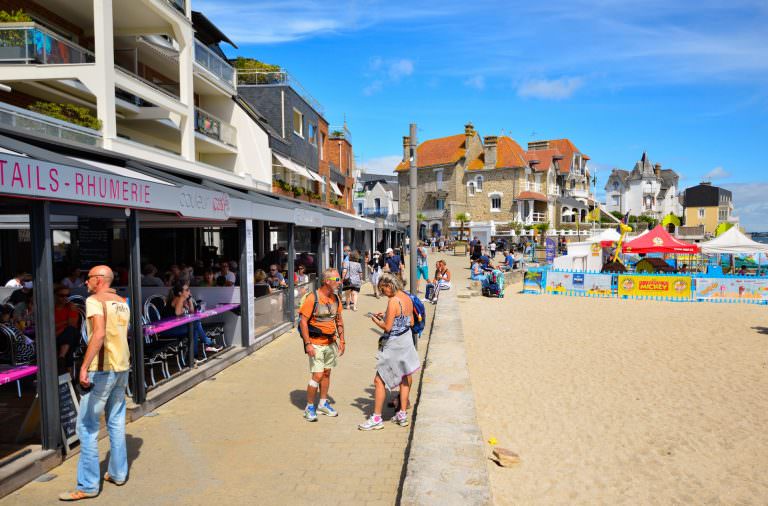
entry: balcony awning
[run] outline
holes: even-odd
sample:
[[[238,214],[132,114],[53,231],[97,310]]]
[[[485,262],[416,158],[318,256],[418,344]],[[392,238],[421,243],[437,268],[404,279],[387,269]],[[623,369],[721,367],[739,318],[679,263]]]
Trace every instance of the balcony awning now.
[[[330,182],[330,185],[334,193],[339,196],[343,196],[343,193],[335,182]]]
[[[314,180],[314,179],[311,175],[309,170],[305,167],[293,161],[288,158],[277,153],[273,151],[272,153],[273,157],[277,160],[277,165],[282,167],[293,172],[298,175],[307,179]]]
[[[321,176],[315,172],[310,169],[306,169],[312,179],[322,184],[326,183],[325,182]]]

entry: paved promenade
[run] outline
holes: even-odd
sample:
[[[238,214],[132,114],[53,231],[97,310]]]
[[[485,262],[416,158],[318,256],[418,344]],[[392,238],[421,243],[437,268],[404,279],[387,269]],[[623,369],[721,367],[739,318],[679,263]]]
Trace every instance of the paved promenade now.
[[[375,358],[378,333],[364,314],[368,311],[385,310],[386,299],[374,299],[367,284],[360,295],[359,312],[344,311],[347,336],[347,351],[333,375],[330,396],[341,416],[335,418],[320,416],[318,423],[308,423],[302,419],[308,373],[306,359],[295,331],[288,333],[266,347],[156,410],[156,416],[145,417],[127,426],[130,468],[129,482],[123,488],[105,484],[101,495],[87,504],[133,505],[252,504],[394,504],[397,497],[410,429],[388,423],[383,431],[359,432],[356,427],[371,412]],[[0,501],[1,506],[57,504],[56,495],[75,486],[76,462],[75,457],[52,471],[55,478],[46,482],[34,482]],[[101,441],[102,468],[106,466],[107,440]],[[418,386],[418,375],[414,375],[413,404]],[[419,346],[422,357],[427,344],[425,335]],[[391,417],[392,408],[385,408],[385,417]]]

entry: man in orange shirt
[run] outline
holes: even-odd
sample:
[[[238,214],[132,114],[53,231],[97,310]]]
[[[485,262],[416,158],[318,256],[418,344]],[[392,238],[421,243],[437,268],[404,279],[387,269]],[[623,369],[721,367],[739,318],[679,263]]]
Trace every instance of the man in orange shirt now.
[[[304,349],[308,356],[311,376],[307,389],[307,405],[304,412],[304,418],[311,422],[317,421],[317,412],[334,417],[338,415],[337,411],[329,405],[328,398],[331,369],[337,365],[337,357],[343,355],[345,350],[345,342],[341,299],[336,293],[341,280],[337,269],[326,269],[322,274],[322,284],[319,289],[307,295],[299,311],[300,315],[299,330],[304,343]],[[320,401],[316,409],[314,402],[319,387],[320,392]]]

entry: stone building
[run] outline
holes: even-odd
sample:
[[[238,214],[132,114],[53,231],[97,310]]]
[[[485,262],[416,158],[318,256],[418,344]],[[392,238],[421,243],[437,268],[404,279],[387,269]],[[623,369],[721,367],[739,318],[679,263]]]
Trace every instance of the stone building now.
[[[508,136],[487,136],[482,140],[470,122],[465,127],[465,134],[428,140],[419,145],[417,150],[419,202],[419,211],[425,218],[420,227],[422,236],[443,235],[458,237],[461,224],[456,221],[456,215],[465,211],[471,219],[464,230],[484,241],[509,231],[511,222],[529,225],[547,222],[553,226],[585,220],[589,210],[596,205],[590,190],[589,159],[568,139],[547,140],[528,143],[528,152]],[[407,223],[409,214],[407,197],[410,139],[405,136],[403,159],[396,169],[400,185],[400,222]]]

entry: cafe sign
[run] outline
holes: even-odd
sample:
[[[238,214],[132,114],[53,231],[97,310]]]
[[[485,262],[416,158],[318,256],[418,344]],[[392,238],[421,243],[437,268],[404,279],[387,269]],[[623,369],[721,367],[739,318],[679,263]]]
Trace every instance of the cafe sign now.
[[[232,206],[228,194],[185,185],[179,186],[142,180],[110,173],[57,164],[8,154],[0,153],[0,194],[39,199],[94,204],[113,207],[123,207],[171,212],[186,217],[204,219],[227,220],[231,216]]]

